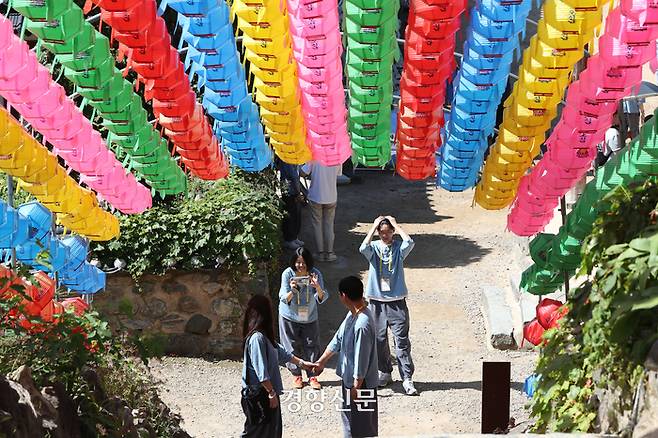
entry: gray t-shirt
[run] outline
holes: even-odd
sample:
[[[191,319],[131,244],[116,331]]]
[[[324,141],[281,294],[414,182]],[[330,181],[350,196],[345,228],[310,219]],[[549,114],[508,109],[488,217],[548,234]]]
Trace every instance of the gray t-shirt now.
[[[269,380],[277,394],[283,394],[283,386],[279,367],[284,365],[291,360],[292,356],[291,352],[286,351],[283,346],[277,343],[275,347],[261,332],[254,332],[249,338],[247,344],[245,353],[248,353],[248,359],[243,365],[243,387],[247,384],[251,386],[259,384],[264,381]]]
[[[301,323],[308,323],[318,321],[318,310],[317,306],[327,301],[329,295],[325,288],[321,272],[314,267],[310,272],[317,275],[321,289],[325,291],[323,300],[319,300],[317,291],[307,283],[298,285],[298,292],[294,294],[289,304],[286,298],[291,289],[290,284],[290,280],[296,275],[292,268],[288,267],[282,274],[279,295],[279,315],[284,318],[291,321]]]
[[[352,388],[354,379],[365,379],[361,388],[368,389],[378,388],[378,364],[374,321],[370,310],[366,308],[354,316],[349,312],[327,348],[332,352],[340,354],[335,374],[342,377],[343,385],[347,388]]]

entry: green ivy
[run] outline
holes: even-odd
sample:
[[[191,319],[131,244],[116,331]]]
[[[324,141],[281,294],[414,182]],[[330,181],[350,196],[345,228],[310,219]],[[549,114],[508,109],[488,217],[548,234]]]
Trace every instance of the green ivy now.
[[[653,180],[645,183],[629,187],[620,187],[608,194],[601,202],[605,203],[604,213],[596,220],[592,233],[583,244],[583,259],[580,274],[589,276],[590,280],[572,292],[568,298],[569,313],[561,322],[560,327],[549,331],[545,335],[546,343],[540,355],[537,370],[541,377],[532,402],[532,412],[536,420],[535,431],[622,433],[622,430],[601,430],[597,416],[600,394],[606,391],[619,393],[618,410],[632,409],[634,391],[642,374],[642,364],[650,347],[658,338],[658,229],[656,225],[658,198],[658,186]]]
[[[280,223],[282,216],[279,200],[276,194],[276,179],[272,171],[254,175],[234,169],[229,179],[213,182],[191,180],[187,194],[165,201],[161,201],[151,209],[139,215],[120,215],[121,236],[113,241],[93,244],[92,251],[104,266],[113,266],[115,258],[127,261],[127,269],[136,280],[144,274],[161,274],[170,269],[191,269],[238,266],[247,263],[252,269],[257,262],[274,260],[280,251]]]

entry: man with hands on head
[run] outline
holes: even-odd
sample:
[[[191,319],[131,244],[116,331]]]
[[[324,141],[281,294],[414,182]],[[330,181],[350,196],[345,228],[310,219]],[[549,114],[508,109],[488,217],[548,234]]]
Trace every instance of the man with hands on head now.
[[[399,374],[403,381],[403,387],[407,395],[418,395],[413,383],[414,364],[411,355],[411,344],[409,338],[409,313],[406,301],[408,292],[405,280],[403,262],[414,247],[414,242],[392,216],[378,216],[362,243],[359,250],[369,262],[369,269],[366,293],[369,303],[369,308],[373,316],[376,330],[380,387],[388,385],[391,381],[392,365],[388,340],[388,328],[390,327],[394,337]],[[396,232],[401,236],[402,241],[392,239]],[[376,232],[381,240],[372,241]]]
[[[329,358],[335,354],[339,355],[336,372],[342,379],[342,393],[343,399],[341,415],[345,437],[370,437],[378,435],[377,387],[378,383],[377,366],[377,349],[372,315],[363,297],[363,284],[358,277],[350,276],[342,279],[339,283],[339,299],[349,312],[318,362],[314,371],[319,374],[324,368]]]

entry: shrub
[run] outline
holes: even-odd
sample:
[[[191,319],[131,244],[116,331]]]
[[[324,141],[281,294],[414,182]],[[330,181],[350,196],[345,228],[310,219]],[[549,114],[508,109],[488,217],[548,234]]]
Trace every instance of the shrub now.
[[[213,182],[202,181],[195,179],[190,182],[188,194],[164,202],[160,202],[151,209],[139,215],[120,215],[121,233],[119,238],[110,242],[93,244],[93,253],[103,264],[112,266],[116,258],[127,261],[127,269],[136,280],[145,273],[160,274],[171,268],[193,269],[236,266],[247,262],[252,269],[256,262],[275,259],[280,250],[279,228],[282,216],[276,191],[276,180],[272,171],[253,175],[235,169],[229,179]]]
[[[569,313],[561,322],[560,328],[546,332],[547,342],[540,356],[537,371],[542,376],[532,402],[532,412],[536,419],[535,431],[627,433],[630,426],[612,417],[610,423],[615,430],[602,430],[597,415],[601,394],[613,397],[618,413],[632,408],[635,388],[642,376],[643,364],[648,351],[658,337],[658,230],[656,222],[658,215],[658,186],[654,181],[628,188],[620,187],[601,200],[607,204],[596,222],[592,234],[584,241],[581,274],[589,275],[591,279],[572,292],[568,298]]]
[[[107,322],[103,321],[96,312],[89,312],[80,316],[68,311],[57,317],[54,323],[47,323],[34,316],[29,319],[40,327],[27,329],[19,325],[20,306],[16,306],[25,296],[17,286],[9,286],[16,293],[12,299],[0,298],[0,374],[8,374],[23,365],[29,366],[37,388],[58,383],[62,384],[75,405],[80,422],[80,432],[82,437],[103,436],[117,436],[117,425],[121,421],[108,405],[109,400],[119,400],[129,406],[140,423],[160,437],[174,437],[180,430],[180,418],[169,411],[159,399],[154,381],[138,354],[141,348],[111,335]],[[89,382],[90,369],[98,376],[96,382]],[[101,385],[102,400],[94,385],[97,381]],[[7,287],[7,279],[0,279],[0,287]]]

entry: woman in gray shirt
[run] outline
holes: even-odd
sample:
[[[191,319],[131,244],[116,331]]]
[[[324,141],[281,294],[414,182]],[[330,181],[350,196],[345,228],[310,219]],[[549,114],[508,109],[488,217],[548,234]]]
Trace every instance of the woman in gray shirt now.
[[[290,266],[282,272],[279,296],[279,331],[282,345],[288,350],[307,361],[314,362],[319,358],[321,351],[319,337],[318,306],[326,301],[329,296],[325,289],[322,274],[314,265],[314,260],[309,250],[303,247],[297,249],[290,261]],[[302,370],[294,365],[289,365],[288,368],[294,377],[293,388],[300,390],[303,386]],[[317,390],[321,389],[321,385],[313,372],[307,371],[310,386]]]
[[[244,359],[242,377],[242,405],[246,418],[244,430],[241,437],[266,438],[282,438],[282,423],[279,396],[283,391],[281,376],[279,368],[287,363],[292,363],[307,370],[311,369],[312,365],[300,359],[285,349],[274,338],[274,325],[271,300],[266,296],[256,295],[249,300],[243,322],[244,346]]]

